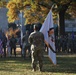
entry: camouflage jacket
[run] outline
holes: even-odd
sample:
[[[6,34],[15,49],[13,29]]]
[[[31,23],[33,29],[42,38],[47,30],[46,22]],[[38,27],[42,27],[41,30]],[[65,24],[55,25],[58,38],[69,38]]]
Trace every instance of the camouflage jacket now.
[[[44,37],[43,33],[36,31],[37,32],[32,32],[29,37],[29,42],[32,44],[30,45],[34,45],[32,46],[36,48],[40,48],[44,47]]]

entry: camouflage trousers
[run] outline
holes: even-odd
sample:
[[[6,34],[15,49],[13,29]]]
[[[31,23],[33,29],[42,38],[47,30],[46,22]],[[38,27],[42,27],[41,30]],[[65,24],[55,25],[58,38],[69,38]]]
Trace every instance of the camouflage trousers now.
[[[32,64],[33,69],[36,70],[37,66],[37,62],[39,65],[39,70],[42,70],[43,64],[43,50],[39,50],[35,49],[36,50],[32,50],[31,52]]]

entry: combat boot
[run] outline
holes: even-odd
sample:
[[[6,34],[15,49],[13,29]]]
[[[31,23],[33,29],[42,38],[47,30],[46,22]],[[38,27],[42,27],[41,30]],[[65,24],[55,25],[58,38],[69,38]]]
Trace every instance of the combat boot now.
[[[37,70],[35,69],[31,70],[34,72]]]

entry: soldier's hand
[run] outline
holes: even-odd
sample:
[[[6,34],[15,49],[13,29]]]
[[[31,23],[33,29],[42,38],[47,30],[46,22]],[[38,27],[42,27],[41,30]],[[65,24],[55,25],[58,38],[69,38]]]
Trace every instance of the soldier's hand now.
[[[49,46],[48,42],[44,41],[47,46],[48,48]]]

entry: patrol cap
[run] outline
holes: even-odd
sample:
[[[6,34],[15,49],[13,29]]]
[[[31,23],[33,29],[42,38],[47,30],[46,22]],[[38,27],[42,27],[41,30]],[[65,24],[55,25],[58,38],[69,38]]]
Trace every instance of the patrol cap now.
[[[36,29],[38,29],[38,25],[35,24],[34,27],[34,29],[38,30]]]

